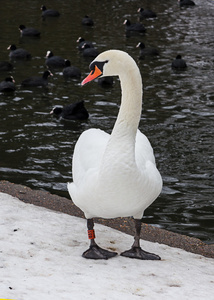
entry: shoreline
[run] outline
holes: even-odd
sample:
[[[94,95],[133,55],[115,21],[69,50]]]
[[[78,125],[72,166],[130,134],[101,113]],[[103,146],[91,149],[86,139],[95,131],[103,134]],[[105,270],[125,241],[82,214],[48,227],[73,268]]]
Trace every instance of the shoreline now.
[[[82,211],[74,205],[72,201],[64,197],[59,196],[46,191],[40,190],[33,190],[29,187],[18,184],[15,184],[1,179],[0,184],[0,192],[9,194],[10,195],[16,197],[23,202],[32,204],[50,209],[56,211],[82,218],[84,218]],[[214,245],[212,244],[210,245],[203,242],[199,239],[168,231],[168,230],[158,228],[148,224],[142,223],[141,239],[149,241],[167,245],[175,248],[179,248],[189,252],[201,255],[210,258],[214,258]],[[95,223],[103,224],[104,225],[115,229],[133,236],[134,234],[134,224],[131,218],[126,218],[106,219],[94,218]]]

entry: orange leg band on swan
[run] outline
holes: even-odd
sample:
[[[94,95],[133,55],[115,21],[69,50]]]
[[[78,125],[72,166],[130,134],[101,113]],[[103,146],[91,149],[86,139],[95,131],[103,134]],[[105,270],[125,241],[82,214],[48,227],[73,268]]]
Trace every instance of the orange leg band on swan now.
[[[95,239],[95,232],[93,228],[92,230],[88,230],[88,237],[91,241],[91,239]]]

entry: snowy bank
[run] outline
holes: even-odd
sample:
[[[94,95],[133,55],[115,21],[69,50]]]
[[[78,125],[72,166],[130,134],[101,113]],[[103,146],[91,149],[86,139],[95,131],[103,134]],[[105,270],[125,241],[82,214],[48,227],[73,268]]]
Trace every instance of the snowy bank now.
[[[144,261],[134,260],[118,256],[106,261],[99,261],[87,260],[81,257],[82,252],[87,249],[88,244],[85,220],[22,202],[16,198],[4,193],[0,193],[0,223],[1,227],[0,234],[0,270],[1,274],[0,285],[0,298],[23,300],[40,300],[97,299],[101,300],[108,299],[137,299],[141,298],[150,300],[157,299],[194,299],[212,299],[214,282],[214,260],[179,249],[160,244],[144,241],[140,242],[145,250],[156,253],[161,256],[162,261]],[[96,224],[95,227],[98,244],[105,248],[113,249],[119,253],[129,248],[133,241],[133,237],[108,227]]]

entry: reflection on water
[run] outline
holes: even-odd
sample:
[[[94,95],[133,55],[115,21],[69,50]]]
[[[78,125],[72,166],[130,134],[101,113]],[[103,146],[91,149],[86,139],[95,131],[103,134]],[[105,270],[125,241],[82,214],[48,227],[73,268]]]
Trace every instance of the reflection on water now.
[[[158,167],[164,179],[164,187],[161,196],[146,210],[144,221],[177,232],[200,238],[209,243],[214,242],[213,213],[214,209],[213,196],[214,187],[213,182],[213,142],[214,100],[213,83],[214,79],[213,68],[213,35],[214,1],[195,1],[197,6],[181,10],[174,0],[149,4],[149,0],[144,2],[145,7],[149,7],[157,13],[158,18],[142,21],[147,29],[146,34],[126,37],[123,22],[128,17],[133,23],[138,21],[137,9],[142,5],[141,1],[106,1],[81,1],[81,7],[78,2],[62,1],[58,2],[46,1],[46,5],[57,9],[62,13],[59,18],[52,20],[42,20],[40,11],[41,1],[20,1],[18,10],[14,10],[15,0],[5,2],[1,10],[0,25],[3,29],[0,39],[0,61],[8,59],[7,47],[12,43],[29,51],[32,55],[32,61],[15,63],[11,73],[15,78],[17,88],[16,92],[8,95],[0,94],[0,115],[1,119],[0,136],[1,143],[0,154],[0,178],[27,185],[33,188],[41,188],[67,197],[66,182],[72,180],[71,163],[74,144],[81,132],[90,127],[98,127],[110,133],[117,115],[120,97],[120,88],[117,78],[112,89],[103,89],[95,83],[81,88],[78,80],[65,81],[60,70],[55,73],[47,89],[38,88],[31,89],[21,88],[20,84],[23,79],[33,75],[44,74],[45,53],[51,49],[55,55],[59,55],[70,60],[72,64],[80,68],[84,78],[88,71],[88,66],[91,60],[83,58],[77,48],[76,40],[80,36],[94,42],[99,52],[112,48],[124,50],[131,54],[138,64],[142,74],[144,86],[144,101],[140,128],[149,138],[154,148]],[[89,120],[77,122],[60,122],[50,116],[49,112],[55,104],[66,105],[81,100],[85,100],[85,104],[90,114]],[[21,39],[17,28],[21,23],[29,27],[34,27],[41,31],[41,39]],[[142,40],[146,46],[154,47],[159,50],[161,56],[154,58],[147,57],[143,60],[138,60],[139,50],[136,46]],[[180,53],[189,65],[184,72],[171,70],[171,61]],[[81,18],[87,14],[93,18],[95,26],[88,28],[81,25]],[[8,73],[0,74],[2,81]]]

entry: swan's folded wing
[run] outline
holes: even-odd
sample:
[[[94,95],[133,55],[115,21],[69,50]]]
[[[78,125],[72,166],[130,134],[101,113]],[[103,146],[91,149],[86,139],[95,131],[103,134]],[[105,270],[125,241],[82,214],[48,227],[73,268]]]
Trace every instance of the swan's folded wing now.
[[[72,173],[73,171],[73,181],[78,185],[83,179],[87,172],[88,172],[93,168],[99,168],[107,143],[109,139],[110,135],[103,131],[99,129],[90,129],[83,132],[79,138],[75,146],[73,158]]]
[[[139,169],[145,167],[146,163],[146,162],[150,161],[151,162],[155,165],[155,159],[153,149],[147,137],[142,133],[138,130],[137,132],[136,139],[135,152],[136,158],[136,162]]]

